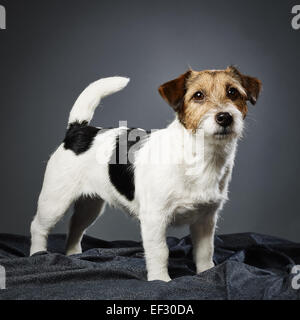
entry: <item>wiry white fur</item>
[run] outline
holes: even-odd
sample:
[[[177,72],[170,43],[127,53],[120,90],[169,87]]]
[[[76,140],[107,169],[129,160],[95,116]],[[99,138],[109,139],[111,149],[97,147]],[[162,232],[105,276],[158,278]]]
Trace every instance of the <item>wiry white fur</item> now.
[[[76,101],[70,113],[69,121],[68,122],[69,124],[76,121],[80,122],[85,121],[90,122],[93,116],[94,112],[96,108],[99,104],[102,98],[112,94],[121,90],[126,87],[129,81],[129,78],[121,77],[110,77],[108,78],[104,78],[90,84],[80,95]]]
[[[84,153],[77,156],[71,150],[67,150],[61,145],[51,157],[47,166],[42,190],[39,198],[37,212],[31,226],[32,239],[31,254],[47,249],[47,237],[51,229],[74,201],[80,198],[76,203],[74,215],[71,222],[67,244],[67,254],[81,253],[81,238],[89,225],[93,223],[102,211],[104,202],[123,209],[140,220],[148,274],[148,280],[158,280],[169,281],[168,268],[168,250],[166,242],[166,230],[169,224],[189,224],[194,248],[194,255],[198,273],[213,267],[213,242],[215,226],[218,214],[227,198],[228,183],[230,179],[236,150],[237,140],[241,135],[243,127],[242,115],[234,106],[220,106],[206,114],[199,124],[199,128],[204,131],[204,139],[200,140],[204,149],[204,159],[191,151],[195,140],[195,135],[187,131],[176,118],[167,128],[154,132],[135,155],[135,196],[133,201],[129,201],[115,189],[109,178],[108,163],[114,149],[116,137],[123,128],[117,128],[100,134],[95,137],[92,147]],[[110,78],[99,80],[85,90],[75,104],[70,116],[70,121],[89,121],[100,98],[124,87],[129,80],[124,78]],[[221,111],[230,112],[233,117],[232,134],[224,138],[215,136],[220,127],[215,121],[215,114]],[[149,155],[158,154],[162,148],[171,163],[149,163]],[[183,158],[184,148],[194,156],[195,162],[186,163]],[[91,200],[83,195],[97,195],[99,199]]]

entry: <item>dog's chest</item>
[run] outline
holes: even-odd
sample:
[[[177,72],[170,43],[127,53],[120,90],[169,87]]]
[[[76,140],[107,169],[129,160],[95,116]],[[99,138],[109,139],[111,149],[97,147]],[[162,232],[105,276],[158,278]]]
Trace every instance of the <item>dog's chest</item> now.
[[[217,168],[210,165],[206,166],[204,165],[203,167],[189,168],[185,169],[181,177],[180,190],[178,196],[186,202],[195,205],[206,203],[219,203],[222,199],[222,193],[220,187],[220,183],[224,174],[224,168]]]
[[[173,200],[174,211],[173,212],[174,216],[173,219],[174,224],[183,224],[190,223],[204,216],[216,211],[224,199],[223,195],[220,189],[220,172],[204,172],[202,171],[197,174],[185,176],[182,180],[182,183],[177,188],[176,195]]]

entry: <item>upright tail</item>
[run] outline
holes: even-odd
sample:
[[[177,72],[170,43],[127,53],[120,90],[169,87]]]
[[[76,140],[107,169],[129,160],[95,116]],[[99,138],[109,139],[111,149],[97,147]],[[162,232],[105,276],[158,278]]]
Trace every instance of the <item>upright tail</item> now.
[[[121,90],[128,84],[130,78],[120,77],[116,76],[116,77],[103,78],[97,81],[90,84],[80,95],[76,101],[70,113],[68,124],[75,122],[85,122],[89,123],[93,117],[95,109],[99,104],[102,98],[112,94]]]

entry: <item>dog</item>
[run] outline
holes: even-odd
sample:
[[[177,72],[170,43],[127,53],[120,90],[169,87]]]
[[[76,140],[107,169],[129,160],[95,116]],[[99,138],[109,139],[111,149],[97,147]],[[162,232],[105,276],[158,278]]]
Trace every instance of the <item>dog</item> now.
[[[31,255],[37,252],[47,250],[47,238],[51,229],[63,216],[72,203],[74,203],[74,213],[71,219],[66,246],[67,255],[82,253],[81,240],[86,230],[103,212],[105,203],[120,208],[139,219],[146,262],[148,280],[171,281],[168,271],[168,247],[166,241],[166,228],[172,224],[176,225],[189,224],[193,248],[193,254],[197,273],[203,272],[213,267],[214,236],[216,224],[219,213],[227,199],[229,180],[230,182],[238,140],[242,137],[244,122],[247,112],[247,102],[255,104],[260,93],[262,85],[260,79],[242,74],[235,66],[230,66],[223,70],[213,70],[195,71],[191,69],[175,79],[167,82],[159,87],[159,92],[162,97],[175,111],[175,120],[165,128],[149,134],[141,129],[131,129],[124,127],[105,129],[90,126],[89,123],[101,99],[122,89],[128,84],[129,79],[122,77],[103,78],[89,85],[77,99],[70,113],[67,131],[63,142],[49,159],[45,173],[43,185],[38,201],[37,212],[31,224]],[[160,152],[164,161],[149,162],[149,155],[157,156]],[[128,137],[132,134],[140,138],[136,144]],[[125,144],[126,156],[118,154]],[[129,162],[128,147],[134,148]],[[189,161],[183,160],[184,154],[188,154]]]

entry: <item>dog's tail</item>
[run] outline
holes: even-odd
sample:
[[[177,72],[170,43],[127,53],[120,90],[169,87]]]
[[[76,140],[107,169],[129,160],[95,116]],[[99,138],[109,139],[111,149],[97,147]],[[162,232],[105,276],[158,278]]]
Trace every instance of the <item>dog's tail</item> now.
[[[128,84],[130,78],[120,77],[116,76],[116,77],[103,78],[97,81],[90,84],[80,95],[76,101],[70,113],[68,124],[75,122],[79,122],[80,123],[85,122],[88,124],[91,120],[94,114],[95,109],[99,104],[102,98],[112,94],[121,90]]]

